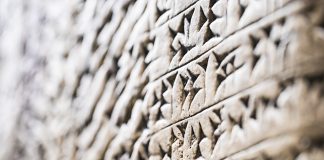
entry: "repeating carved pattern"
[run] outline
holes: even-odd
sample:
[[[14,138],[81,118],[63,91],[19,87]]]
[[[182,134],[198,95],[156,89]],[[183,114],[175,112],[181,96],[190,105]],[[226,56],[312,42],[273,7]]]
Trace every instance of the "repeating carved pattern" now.
[[[91,0],[73,2],[69,21],[74,27],[61,35],[69,37],[65,46],[46,56],[50,59],[41,72],[45,103],[36,98],[32,100],[35,104],[51,106],[45,114],[46,120],[41,121],[42,125],[41,129],[51,138],[39,138],[38,142],[48,159],[148,159],[152,160],[185,159],[291,159],[301,160],[324,158],[323,142],[324,100],[324,52],[324,1],[289,0],[150,0]],[[58,46],[45,46],[50,49]]]

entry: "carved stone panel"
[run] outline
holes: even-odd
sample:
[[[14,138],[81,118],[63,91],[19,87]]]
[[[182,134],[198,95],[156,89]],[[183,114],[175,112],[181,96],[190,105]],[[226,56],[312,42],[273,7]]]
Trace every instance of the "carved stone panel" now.
[[[22,0],[0,0],[0,50],[0,76],[4,77],[0,82],[0,97],[3,131],[0,135],[0,159],[82,159],[86,160],[137,159],[161,160],[182,159],[241,160],[245,159],[308,160],[324,160],[324,0],[294,0],[86,0],[57,1],[33,0],[29,2]]]

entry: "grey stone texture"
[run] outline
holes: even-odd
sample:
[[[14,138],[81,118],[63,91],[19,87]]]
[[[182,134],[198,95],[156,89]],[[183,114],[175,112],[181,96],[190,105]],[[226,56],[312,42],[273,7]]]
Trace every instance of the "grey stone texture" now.
[[[110,160],[114,159],[131,160],[147,159],[152,160],[189,159],[234,160],[324,160],[324,0],[318,0],[0,0],[0,159],[53,160]]]

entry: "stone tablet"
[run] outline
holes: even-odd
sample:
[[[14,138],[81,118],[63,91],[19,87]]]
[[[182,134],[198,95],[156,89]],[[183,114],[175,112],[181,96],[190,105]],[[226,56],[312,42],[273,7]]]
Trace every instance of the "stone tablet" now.
[[[324,160],[324,0],[53,0],[0,0],[0,126],[0,159],[62,160],[111,160],[116,159],[129,160],[169,160],[173,159],[240,160]]]

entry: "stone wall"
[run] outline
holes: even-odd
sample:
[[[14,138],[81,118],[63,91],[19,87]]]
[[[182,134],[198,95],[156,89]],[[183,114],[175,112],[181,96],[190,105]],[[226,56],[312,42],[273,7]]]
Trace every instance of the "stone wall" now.
[[[218,159],[241,160],[245,159],[306,160],[324,160],[324,0],[318,0],[106,0],[0,0],[0,159],[31,159],[35,160],[80,159],[88,160],[105,159],[148,159],[152,160],[185,159]]]

